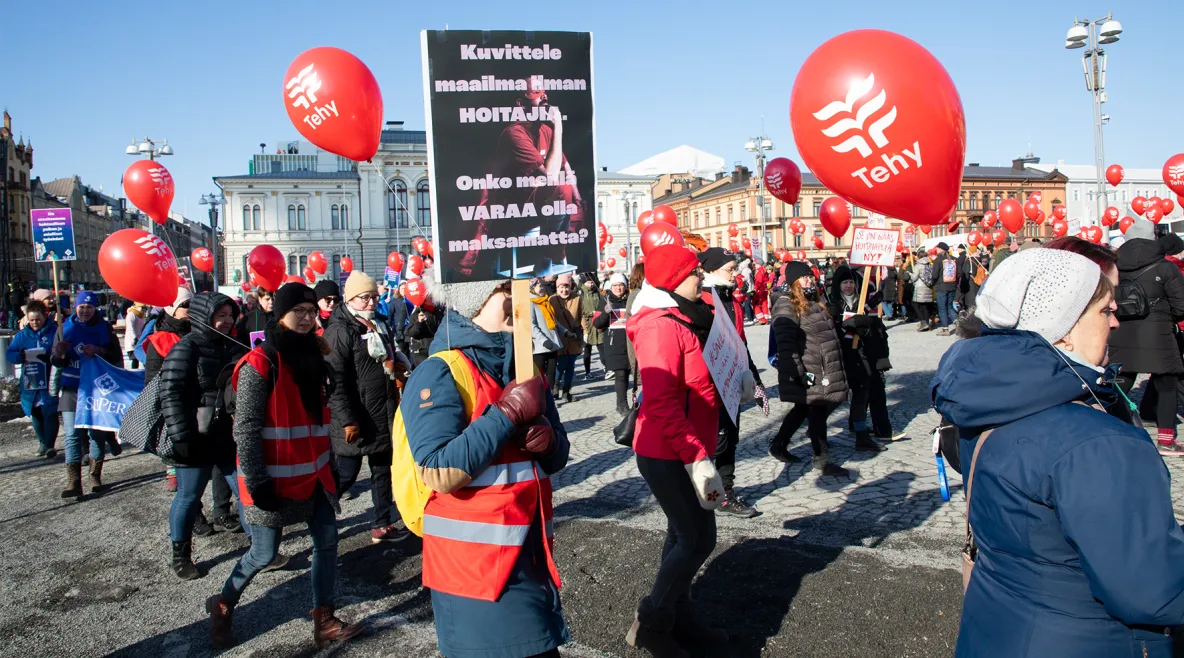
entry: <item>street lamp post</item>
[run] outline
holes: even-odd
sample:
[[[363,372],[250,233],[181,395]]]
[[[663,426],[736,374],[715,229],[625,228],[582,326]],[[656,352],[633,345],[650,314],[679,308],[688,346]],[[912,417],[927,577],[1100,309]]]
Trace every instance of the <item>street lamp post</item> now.
[[[766,208],[764,190],[763,176],[766,157],[764,152],[774,150],[774,146],[771,140],[765,136],[753,137],[745,143],[745,150],[756,153],[757,165],[757,171],[759,191],[758,204],[760,212],[760,259],[764,262],[768,263],[766,237]]]
[[[212,230],[212,256],[213,268],[211,273],[213,280],[213,291],[217,293],[218,287],[218,218],[220,206],[224,206],[227,202],[225,196],[220,193],[218,195],[210,194],[204,194],[200,197],[199,204],[205,205],[209,205],[209,209],[208,213]]]
[[[1122,31],[1120,23],[1107,14],[1104,18],[1096,20],[1076,19],[1066,36],[1065,49],[1087,48],[1081,57],[1087,90],[1091,93],[1093,113],[1096,179],[1097,189],[1096,221],[1100,221],[1105,208],[1108,204],[1104,180],[1105,158],[1104,154],[1103,125],[1111,118],[1103,112],[1103,105],[1107,100],[1105,84],[1107,56],[1101,46],[1117,42]]]

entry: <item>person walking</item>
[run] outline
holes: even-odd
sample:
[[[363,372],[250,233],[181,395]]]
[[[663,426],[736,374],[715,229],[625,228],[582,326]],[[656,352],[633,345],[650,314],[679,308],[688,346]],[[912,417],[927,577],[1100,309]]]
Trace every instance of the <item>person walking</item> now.
[[[274,300],[274,292],[259,287],[256,291],[256,304],[242,315],[238,321],[234,335],[243,343],[253,347],[255,341],[251,341],[251,333],[264,334],[269,327],[274,326],[275,320],[273,312]]]
[[[899,265],[900,257],[896,256],[894,267],[880,267],[880,278],[881,308],[884,320],[892,320],[896,319],[896,303],[898,292],[898,282],[896,265]]]
[[[953,308],[959,285],[959,274],[958,261],[949,252],[949,246],[944,242],[940,242],[935,246],[936,255],[932,262],[933,274],[933,281],[932,286],[934,293],[940,327],[937,335],[949,335],[949,329],[957,316],[957,312]]]
[[[439,326],[440,318],[434,307],[429,308],[429,303],[426,303],[412,312],[409,324],[405,332],[408,342],[408,348],[410,352],[412,366],[416,367],[430,356],[430,347]]]
[[[21,366],[20,389],[20,400],[22,412],[30,419],[38,442],[37,457],[53,458],[57,455],[56,446],[59,425],[58,418],[58,399],[50,393],[50,357],[58,325],[49,317],[43,301],[29,301],[25,308],[25,327],[13,336],[7,348],[5,356],[9,363]]]
[[[246,350],[230,337],[238,317],[237,304],[227,296],[220,293],[201,293],[190,299],[188,316],[192,324],[191,329],[167,354],[160,369],[160,403],[165,425],[173,450],[166,463],[176,469],[177,489],[169,514],[169,531],[172,548],[171,570],[181,579],[192,580],[203,576],[192,562],[192,537],[195,521],[201,513],[201,498],[216,468],[231,489],[237,490],[234,442],[230,415],[224,400],[223,389],[235,364]],[[239,491],[238,514],[242,518],[241,495]]]
[[[606,372],[606,378],[614,379],[616,398],[616,411],[622,415],[628,413],[629,367],[627,350],[626,321],[627,284],[623,275],[617,272],[609,279],[609,288],[599,312],[593,323],[594,327],[604,332],[604,345],[601,356]]]
[[[1173,656],[1173,636],[1184,621],[1184,534],[1174,514],[1169,472],[1145,432],[1103,412],[1104,401],[1117,395],[1107,369],[1107,343],[1117,326],[1113,283],[1091,259],[1068,251],[1042,248],[1013,253],[995,269],[978,294],[976,315],[986,325],[979,337],[956,342],[943,355],[930,388],[936,410],[958,427],[968,501],[968,540],[974,561],[964,599],[955,655],[959,658],[1065,656],[1080,658]]]
[[[553,557],[552,477],[567,464],[570,448],[567,434],[542,376],[515,372],[509,281],[483,281],[440,285],[425,277],[432,300],[449,308],[431,350],[433,354],[411,374],[400,409],[414,463],[431,493],[423,512],[423,586],[430,590],[439,650],[445,656],[498,657],[521,656],[559,657],[558,647],[571,640],[559,594],[560,576]]]
[[[328,430],[330,419],[326,389],[330,386],[327,343],[315,333],[319,313],[315,291],[302,283],[283,284],[273,299],[277,323],[267,330],[266,340],[236,363],[230,381],[235,403],[233,431],[238,450],[238,484],[252,541],[249,551],[238,561],[219,593],[206,599],[211,645],[221,650],[235,645],[231,616],[244,591],[256,576],[276,560],[285,526],[305,522],[312,541],[311,566],[313,639],[318,650],[333,641],[346,641],[363,632],[361,624],[348,624],[335,616],[334,591],[338,555],[336,514],[340,512]]]
[[[556,324],[554,307],[550,304],[550,298],[544,288],[542,278],[536,278],[531,281],[530,287],[531,297],[533,358],[535,364],[551,386],[555,384],[555,372],[559,353],[563,346],[562,341],[565,336],[561,336]]]
[[[557,331],[561,336],[563,345],[557,357],[556,376],[552,392],[556,400],[562,399],[569,403],[573,401],[571,390],[574,377],[576,360],[583,350],[583,328],[578,320],[580,312],[580,299],[576,293],[573,278],[570,274],[558,275],[556,282],[556,294],[550,297],[549,301],[553,309]]]
[[[593,321],[603,304],[603,298],[594,279],[589,275],[582,283],[583,290],[581,294],[580,318],[584,331],[583,363],[585,380],[590,379],[590,371],[592,351],[595,347],[600,355],[603,367],[603,332],[595,326]]]
[[[879,452],[886,448],[871,438],[872,429],[878,438],[892,438],[891,422],[888,412],[883,372],[890,368],[888,334],[883,322],[872,310],[879,304],[873,299],[860,309],[858,296],[863,282],[862,275],[847,266],[842,266],[835,271],[828,297],[830,317],[841,319],[840,342],[847,384],[850,391],[850,428],[855,434],[855,447],[856,451]],[[869,405],[871,409],[872,428],[868,427],[867,420]],[[879,299],[878,291],[873,297]]]
[[[331,419],[329,433],[338,481],[337,492],[338,499],[345,495],[357,480],[364,458],[368,461],[374,514],[371,526],[371,543],[405,540],[410,533],[392,522],[393,498],[391,480],[392,449],[391,429],[400,396],[396,380],[406,375],[411,363],[404,364],[388,333],[384,318],[374,311],[379,296],[375,280],[356,268],[346,281],[343,303],[333,311],[323,337],[330,350],[327,357],[333,385],[329,400]]]
[[[839,337],[825,308],[820,302],[817,284],[811,271],[804,263],[793,261],[783,267],[784,286],[774,291],[772,331],[775,337],[780,400],[794,404],[786,416],[770,445],[769,454],[782,463],[792,463],[798,460],[787,451],[790,441],[803,422],[809,422],[807,430],[814,456],[813,467],[823,475],[847,477],[849,472],[830,461],[826,427],[829,414],[847,398],[848,388]]]
[[[80,498],[83,494],[81,476],[82,448],[89,444],[89,474],[88,483],[93,493],[101,492],[103,463],[107,453],[117,456],[122,451],[114,432],[74,427],[74,421],[78,400],[79,380],[82,358],[100,358],[117,367],[123,367],[123,356],[120,344],[111,325],[97,315],[97,294],[84,290],[78,294],[73,314],[65,319],[60,339],[54,345],[51,364],[60,370],[60,386],[58,396],[58,406],[64,443],[67,474],[67,488],[59,494],[63,499]]]
[[[644,263],[636,263],[630,273],[627,283],[629,290],[626,301],[626,321],[633,315],[635,299],[640,293],[645,283],[644,273],[645,269]],[[626,345],[630,368],[630,373],[632,380],[632,397],[635,401],[640,381],[639,373],[637,368],[635,351],[632,341],[627,341]]]
[[[721,403],[703,357],[703,347],[713,322],[713,311],[701,298],[698,260],[693,252],[681,245],[665,245],[652,249],[647,256],[646,280],[649,284],[636,299],[637,312],[629,319],[627,330],[636,350],[642,381],[642,399],[638,411],[633,442],[638,468],[666,517],[667,531],[657,576],[648,594],[639,602],[635,618],[626,635],[626,643],[659,658],[684,658],[690,649],[723,656],[729,638],[725,630],[713,628],[698,614],[691,596],[692,579],[710,555],[717,541],[715,512],[724,499],[723,481],[711,457],[716,454]]]
[[[148,319],[148,309],[146,305],[139,303],[135,303],[129,307],[125,316],[123,341],[122,342],[123,350],[131,369],[138,369],[141,365],[135,355],[135,347]],[[110,321],[114,322],[116,317],[112,316]]]
[[[141,338],[141,349],[144,355],[145,373],[145,384],[149,383],[158,375],[164,360],[173,347],[191,330],[191,323],[188,317],[189,305],[193,295],[187,287],[180,286],[173,304],[162,309],[146,326],[145,331],[149,333]],[[214,508],[229,514],[230,490],[224,479],[219,475],[212,475]],[[203,513],[199,513],[195,526],[195,534],[202,537],[213,533],[213,529]],[[166,464],[166,490],[174,493],[177,489],[176,468]]]
[[[341,293],[338,283],[329,279],[322,279],[315,284],[314,293],[317,298],[318,313],[316,335],[323,335],[329,324],[329,320],[335,309],[341,304]]]
[[[753,290],[751,296],[754,311],[757,322],[762,325],[767,325],[770,317],[768,301],[770,273],[767,265],[758,263],[753,272]]]
[[[929,256],[923,249],[919,249],[917,253],[910,279],[913,286],[912,302],[919,320],[917,331],[922,332],[932,330],[935,308],[934,300],[935,270]]]

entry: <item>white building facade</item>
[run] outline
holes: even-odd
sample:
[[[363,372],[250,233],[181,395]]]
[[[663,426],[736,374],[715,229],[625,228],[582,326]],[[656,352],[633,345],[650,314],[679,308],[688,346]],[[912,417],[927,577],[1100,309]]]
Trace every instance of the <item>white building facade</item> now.
[[[386,268],[387,257],[392,251],[411,252],[410,240],[417,236],[431,237],[431,216],[425,131],[402,131],[401,122],[388,122],[382,133],[380,149],[371,162],[356,163],[321,150],[305,142],[291,142],[277,153],[253,155],[248,174],[214,177],[227,199],[222,224],[228,283],[239,285],[247,275],[246,258],[253,248],[265,243],[276,246],[287,260],[288,274],[301,274],[312,251],[322,251],[329,263],[325,278],[339,279],[341,258],[349,255],[355,268],[381,280]]]
[[[1027,164],[1029,168],[1045,171],[1057,170],[1069,178],[1066,184],[1066,203],[1069,219],[1080,218],[1083,226],[1098,225],[1097,180],[1096,168],[1092,165],[1077,165],[1060,163],[1054,164]],[[1117,188],[1105,182],[1106,206],[1118,207],[1121,216],[1137,217],[1130,204],[1134,198],[1141,196],[1147,199],[1154,197],[1176,200],[1176,196],[1162,180],[1162,169],[1136,168],[1125,168],[1123,180]],[[1163,218],[1159,223],[1170,225],[1172,232],[1184,232],[1184,212],[1177,203],[1171,214]],[[1118,229],[1116,224],[1111,230]]]
[[[612,173],[603,170],[597,173],[596,214],[598,220],[613,237],[613,244],[606,244],[599,260],[614,258],[617,264],[611,269],[627,272],[641,253],[639,235],[636,228],[637,218],[641,213],[652,210],[652,186],[657,177]],[[621,257],[620,248],[626,248],[626,257]]]

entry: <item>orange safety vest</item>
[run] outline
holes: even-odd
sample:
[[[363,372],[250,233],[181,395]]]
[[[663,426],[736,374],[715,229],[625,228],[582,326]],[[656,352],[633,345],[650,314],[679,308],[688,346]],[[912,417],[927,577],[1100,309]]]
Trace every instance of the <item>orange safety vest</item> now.
[[[518,448],[515,442],[508,441],[490,465],[474,476],[469,484],[449,494],[432,492],[424,510],[422,580],[425,587],[439,592],[486,601],[496,601],[502,594],[534,521],[541,511],[545,533],[544,550],[550,575],[556,587],[561,587],[561,580],[553,556],[553,536],[552,485],[530,454]],[[470,422],[480,417],[491,402],[500,398],[503,389],[490,377],[462,355],[477,388]]]
[[[329,412],[327,405],[323,405],[321,418],[315,420],[304,408],[296,382],[280,360],[276,379],[267,407],[262,434],[266,470],[273,482],[277,496],[294,500],[307,500],[313,496],[318,482],[330,495],[337,492],[330,465]],[[232,378],[232,385],[237,393],[239,370],[248,362],[263,378],[268,378],[271,365],[261,347],[256,347],[236,364]],[[254,505],[248,489],[239,463],[239,494],[244,505]]]

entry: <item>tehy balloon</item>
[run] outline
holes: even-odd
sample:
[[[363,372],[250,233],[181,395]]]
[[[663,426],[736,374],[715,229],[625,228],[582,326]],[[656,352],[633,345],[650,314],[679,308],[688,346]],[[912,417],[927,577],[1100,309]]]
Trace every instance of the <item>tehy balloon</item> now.
[[[1176,195],[1184,195],[1184,153],[1180,153],[1170,157],[1165,163],[1162,173],[1164,182]]]
[[[311,252],[308,258],[308,265],[318,274],[326,274],[328,263],[324,253],[318,250]]]
[[[667,223],[673,226],[677,227],[678,223],[677,213],[670,206],[662,204],[653,209],[653,215],[655,222]]]
[[[780,157],[772,160],[766,164],[764,176],[765,186],[774,197],[790,205],[796,204],[798,200],[802,183],[801,171],[795,163],[787,158]]]
[[[284,76],[283,101],[290,119],[301,135],[318,147],[355,161],[369,161],[378,151],[383,119],[383,101],[378,84],[370,69],[351,53],[334,47],[316,47],[301,53],[289,66]]]
[[[999,203],[998,213],[998,217],[1004,228],[1010,233],[1017,233],[1022,229],[1024,222],[1024,210],[1019,201],[1014,199],[1004,199]]]
[[[1129,216],[1125,216],[1120,220],[1118,224],[1120,232],[1125,235],[1127,231],[1135,222],[1134,218]]]
[[[343,256],[340,261],[340,266],[342,271],[350,274],[353,270],[354,265],[352,259],[348,256]]]
[[[254,274],[260,287],[275,293],[285,281],[286,267],[283,255],[277,248],[269,244],[263,244],[255,247],[248,255],[248,267]]]
[[[143,230],[130,228],[117,231],[106,238],[100,247],[98,258],[100,274],[109,286],[123,297],[149,305],[163,307],[171,305],[176,298],[179,278],[175,256],[164,240]]]
[[[202,247],[198,247],[192,251],[190,259],[194,268],[200,271],[208,273],[213,271],[213,254],[208,248]]]
[[[123,187],[128,200],[158,224],[162,225],[166,223],[175,192],[173,179],[169,171],[160,163],[150,160],[140,160],[129,166],[123,177]]]
[[[849,207],[845,201],[838,197],[829,197],[822,202],[820,212],[820,221],[824,229],[833,236],[842,237],[850,227],[851,212]]]
[[[1051,224],[1052,229],[1055,237],[1064,237],[1068,231],[1068,223],[1066,220],[1057,218]]]
[[[1130,204],[1133,211],[1138,215],[1143,215],[1145,210],[1147,199],[1142,196],[1137,196],[1132,199]]]
[[[1106,179],[1112,186],[1116,187],[1121,183],[1124,178],[1124,170],[1122,166],[1117,164],[1111,164],[1106,170],[1105,175]]]
[[[675,244],[686,245],[685,239],[679,231],[672,224],[661,222],[657,222],[647,227],[642,233],[640,239],[642,252],[647,255],[654,248],[667,244]]]

